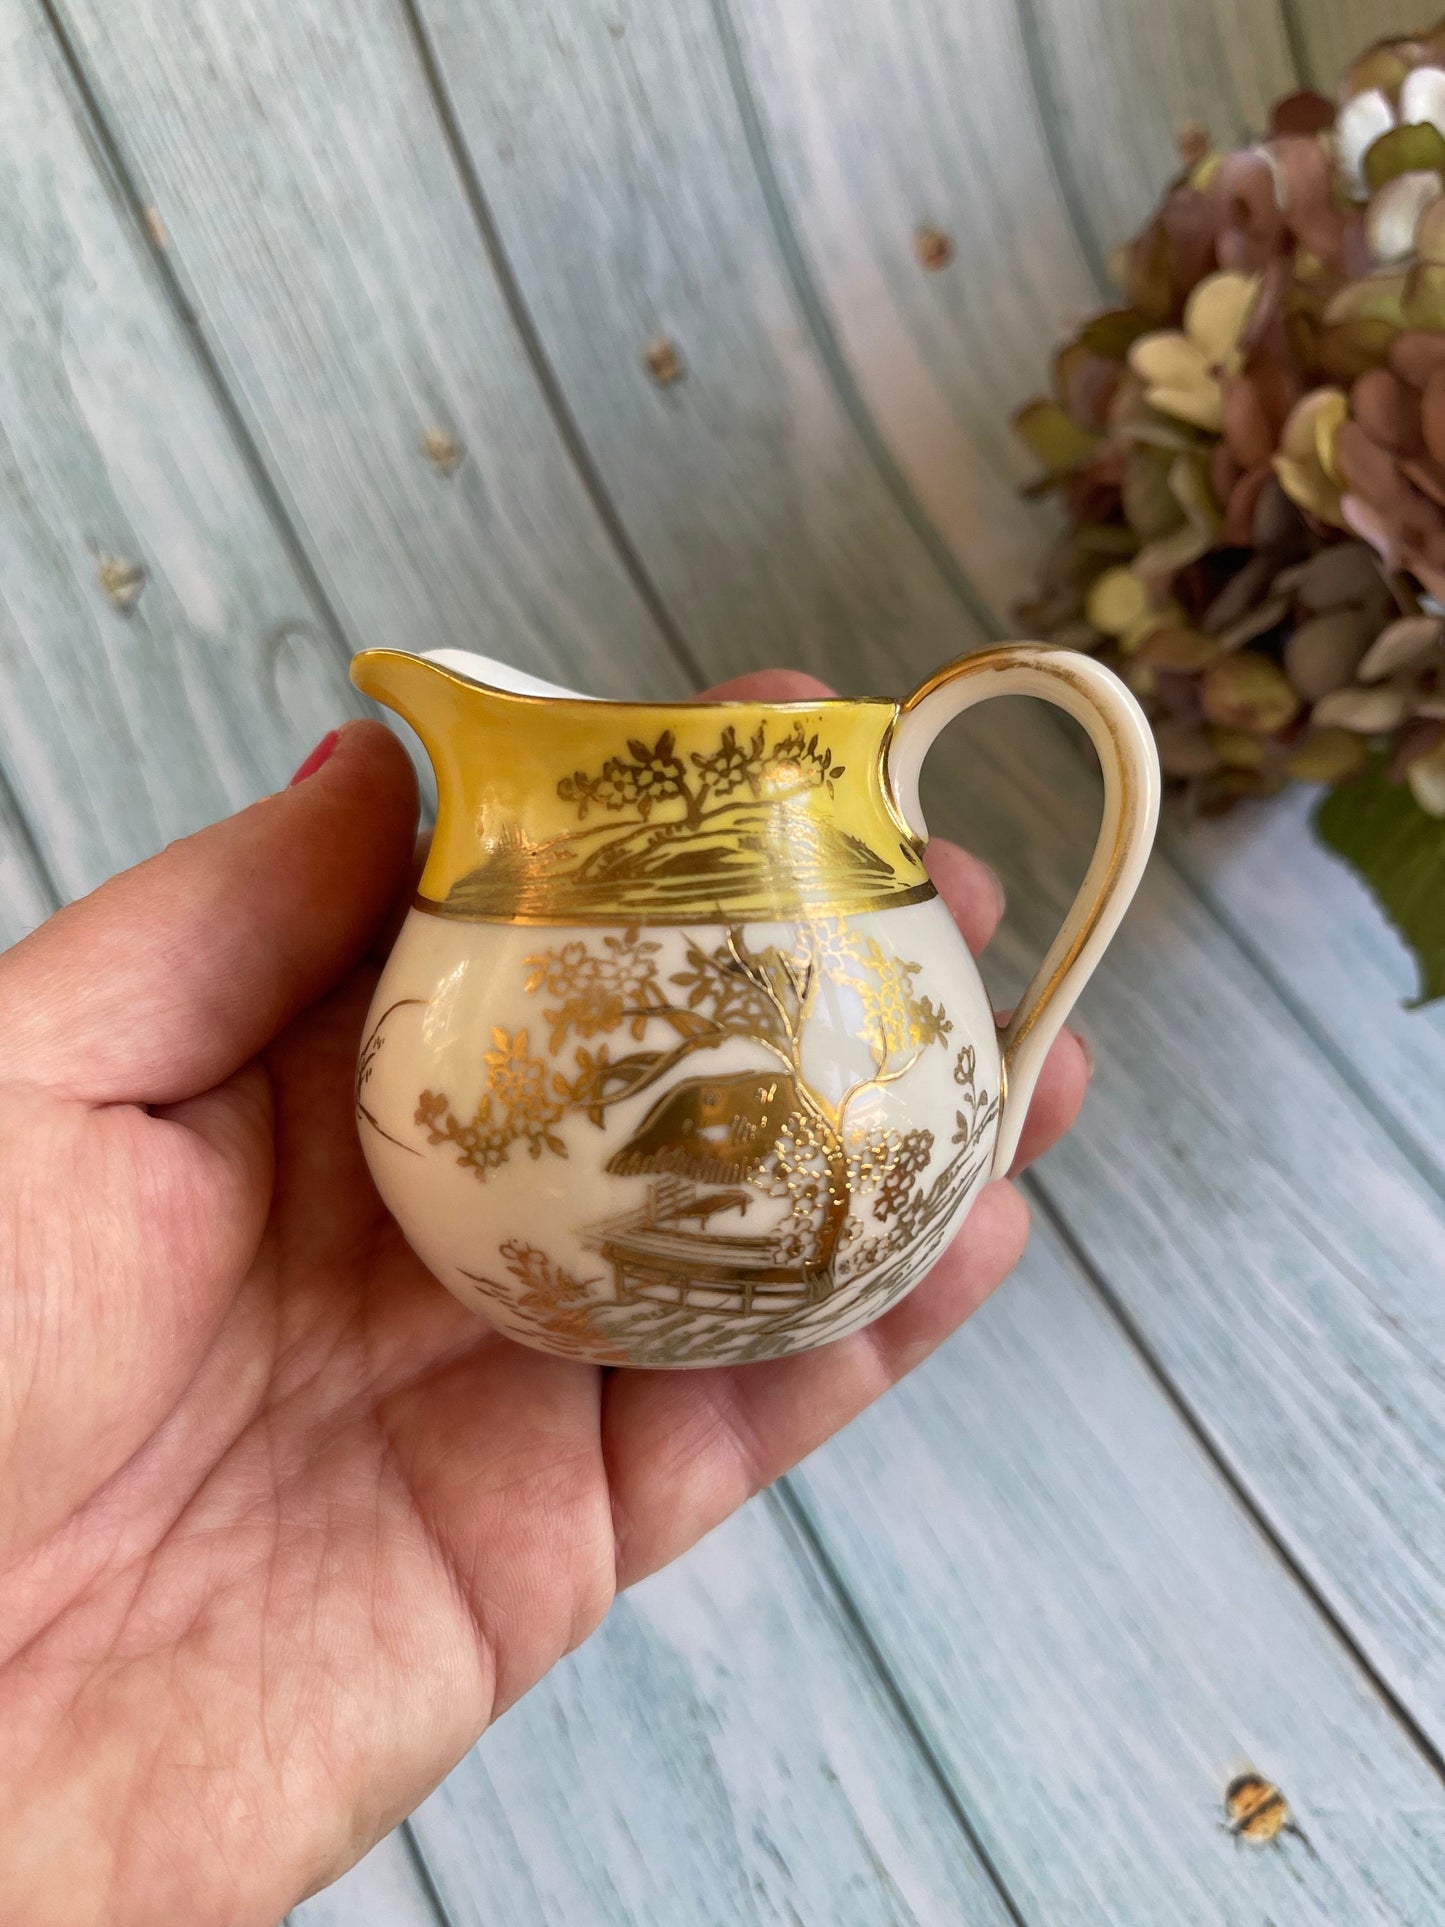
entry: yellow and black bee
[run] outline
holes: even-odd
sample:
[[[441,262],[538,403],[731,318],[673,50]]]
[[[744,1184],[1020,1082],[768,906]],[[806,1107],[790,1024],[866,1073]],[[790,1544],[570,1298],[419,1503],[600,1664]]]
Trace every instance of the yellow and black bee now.
[[[1245,1771],[1231,1780],[1224,1793],[1225,1826],[1234,1837],[1258,1845],[1270,1845],[1278,1842],[1284,1834],[1292,1834],[1308,1844],[1305,1836],[1293,1818],[1288,1802],[1279,1787],[1258,1772]]]

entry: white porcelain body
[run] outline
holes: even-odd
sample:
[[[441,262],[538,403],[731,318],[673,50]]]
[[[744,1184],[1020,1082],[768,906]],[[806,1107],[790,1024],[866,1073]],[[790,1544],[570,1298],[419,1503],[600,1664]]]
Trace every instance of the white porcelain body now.
[[[782,1355],[834,1339],[871,1322],[918,1282],[959,1227],[990,1170],[999,1126],[1000,1043],[980,976],[944,903],[936,899],[825,922],[637,928],[523,926],[456,921],[413,909],[396,944],[369,1012],[358,1089],[361,1140],[379,1192],[421,1260],[458,1298],[520,1342],[560,1354],[635,1365],[703,1365]],[[779,1032],[699,1034],[717,1000],[698,993],[696,952],[726,958],[730,941],[745,959],[773,954],[813,963],[791,1081]],[[810,1269],[808,1243],[827,1208],[828,1157],[779,1139],[784,1155],[761,1155],[799,1086],[837,1118],[848,1161],[846,1216],[827,1267]],[[669,1071],[590,1115],[564,1097],[605,1045],[611,1060],[677,1053]],[[670,1169],[607,1170],[620,1152],[645,1166],[658,1134],[647,1123],[671,1102]],[[592,999],[580,1024],[568,1023],[557,988],[582,984]],[[773,1097],[747,1120],[755,1076]],[[505,1123],[531,1105],[529,1129],[508,1139]]]

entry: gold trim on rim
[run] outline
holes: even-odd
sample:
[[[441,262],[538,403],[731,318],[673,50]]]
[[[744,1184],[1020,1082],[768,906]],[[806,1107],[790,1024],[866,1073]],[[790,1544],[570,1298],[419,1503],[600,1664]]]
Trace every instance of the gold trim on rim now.
[[[411,905],[418,912],[451,921],[518,924],[527,926],[610,925],[641,923],[686,926],[721,924],[737,921],[748,923],[828,918],[906,906],[932,900],[939,893],[929,880],[886,894],[875,892],[850,899],[812,900],[797,894],[778,901],[764,910],[750,910],[743,915],[717,904],[689,909],[686,915],[670,910],[569,909],[564,917],[548,911],[529,912],[513,908],[504,912],[489,913],[467,908],[460,909],[416,893]]]
[[[887,748],[899,711],[894,701],[831,698],[789,703],[605,703],[567,696],[519,696],[470,680],[420,656],[369,650],[353,660],[353,681],[398,711],[420,734],[437,773],[438,827],[418,892],[418,908],[458,920],[556,925],[757,922],[846,914],[921,901],[933,895],[917,839],[894,807],[886,769]]]

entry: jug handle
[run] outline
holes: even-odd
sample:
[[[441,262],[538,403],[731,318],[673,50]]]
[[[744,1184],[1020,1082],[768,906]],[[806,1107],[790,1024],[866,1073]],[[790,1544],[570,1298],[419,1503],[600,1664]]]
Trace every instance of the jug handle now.
[[[994,1175],[1004,1175],[1013,1161],[1032,1094],[1049,1047],[1115,932],[1141,878],[1154,839],[1160,796],[1159,762],[1149,725],[1137,701],[1116,675],[1084,654],[1036,643],[1015,643],[988,649],[953,662],[925,681],[903,704],[888,744],[886,771],[894,802],[907,826],[926,838],[918,791],[919,774],[928,750],[943,728],[966,709],[998,695],[1036,696],[1065,711],[1085,728],[1099,757],[1105,783],[1102,819],[1092,859],[1066,919],[1013,1014],[999,1032],[1002,1063],[1001,1114],[992,1167]]]

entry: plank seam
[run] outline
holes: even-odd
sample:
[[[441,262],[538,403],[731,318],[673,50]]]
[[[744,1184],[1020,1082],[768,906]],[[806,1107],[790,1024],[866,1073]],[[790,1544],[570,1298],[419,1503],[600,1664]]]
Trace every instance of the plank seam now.
[[[1445,1201],[1445,1174],[1428,1147],[1383,1103],[1359,1069],[1310,1010],[1292,991],[1288,980],[1227,910],[1180,846],[1179,829],[1167,800],[1156,846],[1156,860],[1162,861],[1179,881],[1186,893],[1223,933],[1341,1083],[1434,1195]],[[1050,707],[1046,722],[1092,772],[1098,768],[1092,750],[1079,740],[1076,726]]]
[[[21,804],[4,765],[0,762],[0,821],[8,821],[13,827],[21,858],[31,870],[43,896],[48,899],[51,910],[57,909],[64,899],[57,881],[41,848],[28,815]]]
[[[791,1526],[831,1594],[847,1630],[893,1712],[936,1785],[953,1820],[960,1829],[1015,1927],[1029,1927],[981,1836],[951,1776],[829,1552],[805,1503],[785,1474],[765,1495],[769,1504],[781,1513],[785,1527]]]
[[[1111,299],[1111,285],[1107,267],[1108,251],[1075,183],[1059,131],[1064,122],[1064,113],[1049,76],[1042,32],[1033,0],[1015,0],[1015,11],[1027,82],[1036,106],[1041,143],[1077,241],[1093,276],[1097,296],[1107,304]]]
[[[775,240],[796,299],[838,399],[894,503],[944,579],[987,638],[1001,638],[1000,620],[918,501],[875,422],[852,375],[796,233],[774,165],[758,105],[752,91],[737,30],[726,0],[708,0],[745,142],[759,185]]]
[[[81,107],[80,127],[131,224],[134,239],[153,270],[190,346],[207,386],[264,510],[330,641],[348,663],[354,646],[300,535],[301,519],[292,513],[240,405],[232,391],[170,253],[156,242],[146,217],[147,203],[79,50],[79,44],[64,15],[63,0],[35,0],[58,47]]]
[[[400,1823],[399,1830],[411,1859],[419,1882],[436,1914],[441,1927],[454,1927],[453,1917],[443,1901],[429,1862],[413,1829],[410,1815]]]
[[[1338,1610],[1315,1581],[1301,1557],[1296,1555],[1207,1425],[1159,1361],[1137,1321],[1087,1251],[1037,1171],[1026,1173],[1021,1183],[1168,1402],[1277,1557],[1378,1696],[1382,1704],[1430,1768],[1445,1782],[1445,1755],[1365,1651]]]
[[[1435,1196],[1445,1203],[1445,1173],[1428,1149],[1377,1095],[1365,1076],[1306,1005],[1293,995],[1287,978],[1277,974],[1274,967],[1178,848],[1178,832],[1174,826],[1166,823],[1161,844],[1162,853],[1174,873],[1276,997],[1302,1033],[1350,1093]]]
[[[1297,84],[1301,87],[1318,87],[1318,82],[1308,41],[1294,0],[1279,0],[1279,15],[1282,32]]]
[[[1004,629],[958,564],[899,469],[853,379],[795,233],[748,78],[741,43],[726,0],[709,0],[748,146],[783,258],[838,396],[894,498],[965,607],[990,637],[1004,639]],[[1383,1132],[1436,1194],[1445,1197],[1445,1178],[1426,1150],[1371,1092],[1365,1080],[1295,997],[1267,959],[1245,937],[1192,869],[1167,842],[1160,853],[1188,892],[1220,928]],[[1103,292],[1102,246],[1072,186],[1056,131],[1061,119],[1047,76],[1034,0],[1015,0],[1028,78],[1040,111],[1044,144],[1085,255]],[[1305,70],[1294,0],[1277,0],[1296,76]],[[1061,736],[1071,733],[1057,716]]]
[[[504,245],[481,176],[465,140],[418,0],[400,0],[401,7],[455,172],[504,303],[562,443],[583,488],[628,577],[675,661],[702,688],[709,678],[664,599],[611,496],[561,384]]]

